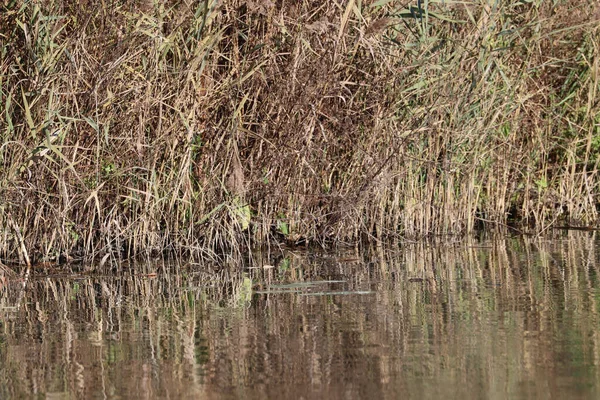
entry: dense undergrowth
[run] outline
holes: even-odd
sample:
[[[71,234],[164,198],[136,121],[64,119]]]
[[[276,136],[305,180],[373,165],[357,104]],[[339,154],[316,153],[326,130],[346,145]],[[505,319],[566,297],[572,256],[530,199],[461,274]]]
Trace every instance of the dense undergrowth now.
[[[0,259],[50,259],[62,256],[102,257],[106,254],[131,255],[172,250],[208,255],[224,250],[240,251],[254,244],[278,240],[317,242],[466,233],[482,225],[499,228],[515,221],[540,233],[553,224],[593,225],[598,219],[600,124],[599,81],[600,6],[596,0],[448,1],[343,0],[321,1],[256,0],[146,1],[3,0],[0,7]]]

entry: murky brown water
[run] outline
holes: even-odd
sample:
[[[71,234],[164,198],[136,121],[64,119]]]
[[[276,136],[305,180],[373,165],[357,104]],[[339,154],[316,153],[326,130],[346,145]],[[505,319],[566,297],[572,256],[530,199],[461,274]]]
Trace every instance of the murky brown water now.
[[[161,264],[144,265],[137,274],[46,274],[39,270],[24,282],[14,277],[4,281],[0,290],[0,398],[110,398],[235,398],[338,399],[458,398],[465,399],[600,398],[600,294],[598,244],[592,234],[575,233],[552,240],[515,240],[447,245],[413,245],[391,251],[346,251],[321,257],[300,252],[287,252],[276,260],[255,261],[256,268],[244,270],[236,264],[217,274],[207,272],[208,265],[187,265],[175,272]]]

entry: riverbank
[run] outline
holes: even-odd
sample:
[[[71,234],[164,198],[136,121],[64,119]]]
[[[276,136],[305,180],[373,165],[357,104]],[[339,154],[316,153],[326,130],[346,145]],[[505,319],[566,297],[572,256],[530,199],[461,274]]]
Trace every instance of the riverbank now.
[[[96,3],[55,1],[6,1],[0,8],[0,212],[0,259],[100,258],[109,253],[125,256],[166,251],[183,251],[211,256],[220,251],[241,252],[252,244],[284,240],[292,243],[350,241],[388,237],[417,238],[432,235],[463,234],[479,228],[496,228],[516,223],[541,232],[554,223],[591,226],[598,222],[598,152],[600,148],[599,59],[600,6],[582,1],[520,2],[493,6],[484,1],[472,4],[431,2],[406,8],[396,1],[292,2],[259,1],[135,2],[108,1]]]

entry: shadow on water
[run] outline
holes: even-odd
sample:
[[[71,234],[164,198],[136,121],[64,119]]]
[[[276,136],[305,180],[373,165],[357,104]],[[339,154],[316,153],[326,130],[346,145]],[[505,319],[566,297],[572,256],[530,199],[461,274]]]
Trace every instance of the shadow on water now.
[[[572,232],[556,239],[521,239],[453,244],[416,244],[394,249],[349,250],[326,254],[287,250],[273,259],[258,255],[250,265],[229,265],[213,274],[214,266],[200,265],[148,264],[135,268],[136,273],[113,275],[34,271],[26,283],[17,276],[4,277],[0,291],[0,398],[42,397],[51,398],[476,398],[598,398],[600,382],[599,278],[596,234]]]

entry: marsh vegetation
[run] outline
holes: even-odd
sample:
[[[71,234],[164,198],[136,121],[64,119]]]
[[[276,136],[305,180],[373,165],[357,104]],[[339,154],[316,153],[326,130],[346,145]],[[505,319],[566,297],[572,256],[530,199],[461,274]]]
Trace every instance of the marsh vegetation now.
[[[499,229],[513,224],[523,231],[543,233],[553,224],[591,226],[598,220],[600,126],[599,79],[600,5],[594,0],[451,1],[339,0],[330,1],[218,0],[123,1],[4,0],[0,5],[0,259],[14,261],[122,257],[171,251],[212,257],[222,252],[242,252],[254,244],[343,242],[465,234],[479,228]]]

